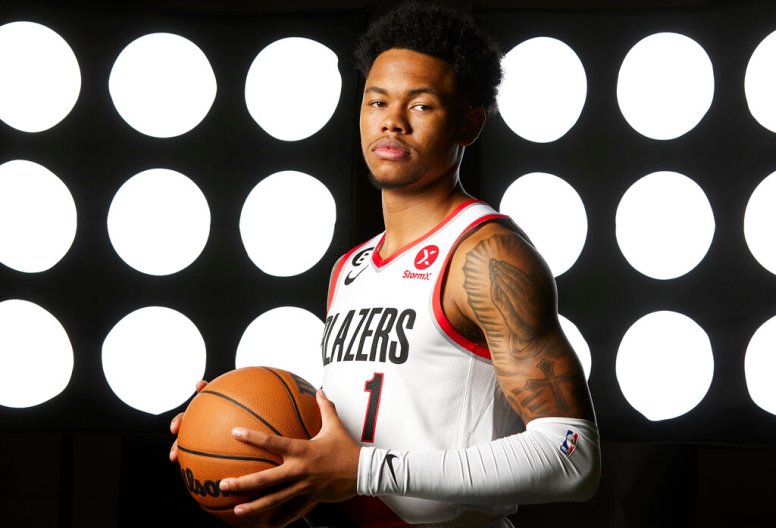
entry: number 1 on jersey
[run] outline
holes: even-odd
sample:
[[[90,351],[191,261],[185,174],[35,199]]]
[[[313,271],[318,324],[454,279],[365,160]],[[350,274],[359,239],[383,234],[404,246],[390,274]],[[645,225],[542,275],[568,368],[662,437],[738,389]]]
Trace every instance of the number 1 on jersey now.
[[[379,409],[384,373],[374,373],[373,378],[365,382],[364,391],[370,393],[362,433],[361,441],[369,443],[374,442],[375,431],[377,415]]]

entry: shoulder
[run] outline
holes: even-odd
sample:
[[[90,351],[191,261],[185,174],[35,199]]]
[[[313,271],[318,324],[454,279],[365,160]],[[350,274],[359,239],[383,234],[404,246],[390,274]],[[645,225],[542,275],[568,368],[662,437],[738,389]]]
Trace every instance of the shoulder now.
[[[446,293],[457,308],[469,320],[482,323],[491,321],[496,309],[501,313],[523,312],[521,317],[528,319],[537,331],[546,331],[551,329],[557,320],[557,287],[553,276],[546,262],[522,231],[511,223],[489,222],[477,228],[461,241],[452,256],[446,288]]]
[[[376,241],[382,234],[356,245],[353,247],[339,257],[335,262],[332,268],[332,276],[334,276],[345,264],[348,259],[352,258],[360,264],[365,259],[369,257],[374,249]]]
[[[539,279],[547,280],[552,278],[549,266],[524,232],[511,221],[489,221],[475,228],[463,238],[456,248],[453,254],[453,263],[458,265],[459,269],[477,267],[481,267],[487,269],[505,264],[515,267]]]
[[[375,246],[374,243],[377,238],[377,236],[352,248],[338,258],[333,265],[329,277],[329,283],[330,297],[336,284],[338,277],[349,261],[351,266],[363,266],[366,260],[370,258]]]
[[[338,271],[342,266],[345,260],[348,255],[348,253],[341,255],[334,263],[331,269],[330,276],[330,283],[334,278]]]

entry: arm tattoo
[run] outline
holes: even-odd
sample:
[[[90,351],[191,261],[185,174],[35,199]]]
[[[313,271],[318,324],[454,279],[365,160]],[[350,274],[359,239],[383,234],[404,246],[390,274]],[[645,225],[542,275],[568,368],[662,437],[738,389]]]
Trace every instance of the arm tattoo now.
[[[532,342],[539,330],[536,326],[536,321],[541,318],[542,306],[541,292],[536,284],[536,280],[523,270],[505,261],[490,256],[504,250],[513,251],[519,243],[512,236],[501,235],[484,240],[466,255],[464,266],[464,289],[467,294],[468,302],[488,339],[492,349],[492,353],[512,355],[515,359],[522,360],[538,355],[541,351],[527,346]]]
[[[535,332],[529,317],[536,315],[536,311],[540,309],[539,303],[531,289],[530,278],[524,271],[506,262],[492,258],[488,261],[491,296],[491,300],[507,326],[509,338],[509,348],[513,354],[524,349],[526,344],[530,343]]]
[[[543,404],[544,397],[548,396],[546,393],[549,389],[551,396],[557,404],[558,409],[567,410],[571,407],[560,388],[561,383],[566,382],[573,382],[574,376],[568,374],[558,375],[554,373],[554,368],[555,362],[543,359],[539,362],[538,367],[544,374],[544,379],[529,379],[525,385],[524,390],[533,393],[530,395],[522,395],[522,405],[530,411],[535,412],[539,411]],[[515,399],[520,399],[521,389],[514,389],[511,394]]]
[[[547,339],[545,330],[553,300],[547,290],[551,286],[546,280],[496,257],[501,254],[507,255],[524,254],[525,248],[517,237],[510,235],[498,235],[482,241],[466,255],[464,265],[464,287],[469,305],[487,338],[498,375],[507,381],[506,394],[513,406],[533,414],[569,410],[572,406],[561,386],[577,381],[577,376],[567,371],[568,363],[563,360],[563,350],[556,339]]]

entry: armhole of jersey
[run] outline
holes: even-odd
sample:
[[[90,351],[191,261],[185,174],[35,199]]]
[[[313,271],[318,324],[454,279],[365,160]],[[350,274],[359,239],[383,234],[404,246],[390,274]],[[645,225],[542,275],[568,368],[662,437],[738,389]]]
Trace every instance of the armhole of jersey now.
[[[470,340],[455,329],[449,321],[444,312],[442,305],[442,286],[447,278],[450,262],[454,253],[461,241],[471,230],[488,222],[496,220],[511,220],[507,215],[499,214],[488,214],[477,219],[464,229],[451,248],[443,265],[442,270],[437,280],[433,291],[432,304],[435,319],[440,329],[452,340],[461,347],[476,355],[488,360],[492,360],[489,348],[480,345]]]
[[[343,255],[337,264],[330,278],[327,302],[327,314],[329,310],[334,297],[336,288],[339,281],[339,277],[345,265],[353,253],[368,243],[370,241],[367,241],[353,248]]]

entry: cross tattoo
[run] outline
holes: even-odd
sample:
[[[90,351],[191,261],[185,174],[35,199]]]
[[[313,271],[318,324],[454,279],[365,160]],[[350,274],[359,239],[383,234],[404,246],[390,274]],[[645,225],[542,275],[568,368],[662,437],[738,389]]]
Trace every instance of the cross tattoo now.
[[[572,380],[573,376],[569,374],[557,376],[553,373],[554,366],[554,362],[550,361],[546,359],[542,359],[537,367],[544,372],[545,378],[540,380],[534,379],[528,380],[524,388],[532,392],[536,392],[546,387],[549,387],[560,408],[567,408],[569,404],[565,399],[559,387],[562,382]]]

